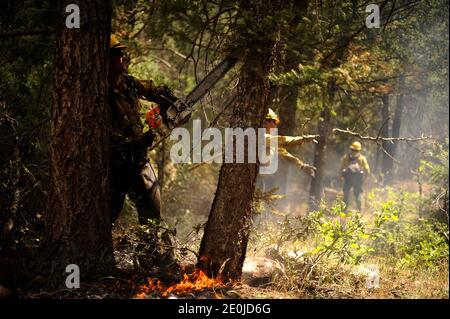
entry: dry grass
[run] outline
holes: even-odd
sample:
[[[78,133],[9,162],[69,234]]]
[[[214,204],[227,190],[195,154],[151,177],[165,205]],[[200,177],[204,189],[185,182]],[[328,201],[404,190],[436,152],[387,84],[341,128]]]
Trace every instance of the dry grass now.
[[[275,279],[273,286],[264,288],[263,295],[270,295],[270,291],[294,298],[343,298],[366,299],[449,299],[449,276],[448,257],[433,264],[424,264],[419,260],[413,260],[411,264],[402,260],[404,253],[395,249],[415,249],[408,235],[413,235],[405,228],[399,242],[394,242],[393,252],[377,246],[373,246],[376,251],[372,254],[365,255],[363,265],[376,265],[379,272],[379,288],[367,289],[365,276],[355,274],[355,266],[325,258],[315,265],[311,272],[311,263],[307,266],[290,262],[286,265],[286,271],[282,278]],[[366,225],[372,225],[377,212],[389,201],[394,203],[394,209],[399,213],[401,223],[391,225],[397,227],[406,227],[410,224],[416,224],[420,220],[418,210],[421,198],[417,192],[417,185],[411,182],[397,184],[394,188],[378,189],[372,194],[368,204],[362,214],[362,219]],[[271,226],[253,239],[249,246],[249,255],[263,256],[267,247],[274,247],[279,239],[287,233],[279,228],[282,227],[270,222]],[[300,240],[282,238],[284,251],[312,251],[317,243],[313,241],[311,237],[307,236]],[[424,193],[422,198],[430,193],[429,185],[423,185]],[[411,258],[420,256],[420,252]],[[302,271],[303,266],[306,270]]]

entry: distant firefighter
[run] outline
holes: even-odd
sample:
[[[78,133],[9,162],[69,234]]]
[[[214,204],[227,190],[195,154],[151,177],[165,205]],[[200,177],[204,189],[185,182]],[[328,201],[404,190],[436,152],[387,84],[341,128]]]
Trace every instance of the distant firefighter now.
[[[349,203],[349,197],[352,187],[355,198],[356,202],[358,211],[361,211],[361,194],[363,191],[363,183],[365,179],[370,173],[370,168],[367,160],[361,153],[362,148],[361,143],[357,142],[353,142],[350,146],[350,152],[343,157],[341,161],[341,172],[344,183],[343,184],[343,188],[345,207],[345,211],[347,211]]]

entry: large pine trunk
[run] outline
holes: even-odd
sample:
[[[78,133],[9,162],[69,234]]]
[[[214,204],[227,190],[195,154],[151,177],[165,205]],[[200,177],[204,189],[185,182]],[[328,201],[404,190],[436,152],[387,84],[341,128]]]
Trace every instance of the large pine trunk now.
[[[224,163],[221,169],[217,189],[200,248],[198,266],[212,276],[221,276],[238,279],[241,275],[244,260],[250,231],[252,214],[252,205],[254,196],[255,182],[258,173],[259,163],[231,164]],[[248,127],[256,128],[261,127],[268,107],[269,85],[268,76],[272,63],[274,42],[266,36],[261,37],[263,24],[268,22],[265,18],[279,8],[278,1],[269,1],[256,0],[242,2],[245,18],[246,28],[256,31],[260,35],[244,34],[244,43],[247,50],[244,57],[237,94],[240,98],[233,107],[233,117],[230,124],[231,127],[240,127],[244,130]]]
[[[65,269],[68,264],[75,264],[79,266],[81,279],[92,279],[110,272],[114,265],[111,232],[109,193],[109,125],[108,88],[109,39],[111,18],[111,0],[83,0],[75,1],[79,5],[81,16],[81,29],[69,29],[65,27],[64,22],[66,16],[65,7],[74,1],[62,1],[62,24],[57,34],[57,42],[55,68],[55,78],[51,124],[51,177],[48,210],[46,215],[42,257],[50,270],[50,283],[54,285],[64,285]]]

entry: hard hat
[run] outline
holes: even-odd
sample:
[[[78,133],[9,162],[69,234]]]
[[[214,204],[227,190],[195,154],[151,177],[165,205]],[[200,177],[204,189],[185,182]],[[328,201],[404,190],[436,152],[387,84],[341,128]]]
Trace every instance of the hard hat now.
[[[110,40],[110,49],[121,49],[119,50],[125,49],[128,47],[126,46],[121,44],[118,39],[115,35],[111,35]]]
[[[265,118],[270,120],[274,120],[277,125],[280,123],[280,120],[276,113],[270,108],[269,108]]]
[[[350,146],[350,148],[351,150],[360,151],[362,150],[362,147],[360,142],[354,141],[356,142],[353,142]]]

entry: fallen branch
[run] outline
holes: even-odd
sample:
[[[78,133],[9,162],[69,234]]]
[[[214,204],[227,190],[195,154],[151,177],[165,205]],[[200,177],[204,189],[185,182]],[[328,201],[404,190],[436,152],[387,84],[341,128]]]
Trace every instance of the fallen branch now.
[[[402,137],[383,137],[379,136],[375,137],[369,136],[363,136],[359,133],[353,132],[348,129],[345,130],[337,128],[333,128],[333,133],[338,133],[350,135],[358,138],[362,140],[367,140],[376,142],[379,141],[388,141],[392,142],[397,141],[401,141],[414,142],[426,140],[433,140],[435,139],[431,136],[424,136],[412,138]]]

